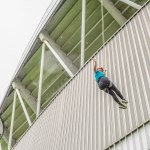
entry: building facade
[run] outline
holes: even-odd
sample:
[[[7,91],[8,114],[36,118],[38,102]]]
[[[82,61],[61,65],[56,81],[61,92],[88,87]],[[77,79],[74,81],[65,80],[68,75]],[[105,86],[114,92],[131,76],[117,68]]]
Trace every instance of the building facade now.
[[[86,63],[66,85],[55,97],[53,102],[46,107],[32,125],[21,138],[13,148],[15,150],[107,150],[146,150],[150,149],[150,5],[148,2],[144,7],[110,39],[99,51],[95,53],[91,59]],[[120,90],[129,102],[127,110],[120,109],[110,96],[104,92],[100,91],[94,79],[93,66],[92,58],[96,59],[100,65],[107,69],[107,75],[115,84]]]

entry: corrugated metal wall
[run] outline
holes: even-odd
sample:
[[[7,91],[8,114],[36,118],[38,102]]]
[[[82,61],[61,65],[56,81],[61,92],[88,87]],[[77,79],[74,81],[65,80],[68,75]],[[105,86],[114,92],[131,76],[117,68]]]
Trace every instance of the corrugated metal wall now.
[[[107,74],[120,90],[129,102],[128,107],[126,110],[119,109],[118,106],[109,95],[99,90],[93,76],[93,63],[91,60],[63,90],[56,98],[52,104],[47,108],[30,129],[23,137],[15,147],[14,150],[104,150],[120,139],[140,126],[150,119],[150,27],[149,29],[150,21],[150,3],[145,8],[136,15],[108,44],[104,46],[102,50],[95,56],[98,62],[107,69]],[[145,139],[147,144],[150,143],[150,136],[144,132]],[[117,149],[121,150],[125,150],[130,148],[125,147]],[[141,142],[138,144],[142,147]]]
[[[131,133],[127,136],[126,136],[121,140],[107,149],[108,150],[148,150],[150,149],[150,122],[147,123],[140,128],[135,130],[135,131]],[[148,141],[149,143],[147,143]]]

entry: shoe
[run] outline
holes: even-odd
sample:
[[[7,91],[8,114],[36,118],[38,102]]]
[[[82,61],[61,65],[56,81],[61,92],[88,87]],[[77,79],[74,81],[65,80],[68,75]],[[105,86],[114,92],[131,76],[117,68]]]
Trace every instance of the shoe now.
[[[124,103],[123,103],[119,105],[119,108],[124,109],[128,108],[126,107],[128,106]]]
[[[128,107],[126,106],[119,106],[120,109],[126,109]]]
[[[123,103],[127,104],[129,102],[127,100],[123,99],[122,102]]]
[[[126,109],[128,107],[126,106],[119,106],[120,109]]]

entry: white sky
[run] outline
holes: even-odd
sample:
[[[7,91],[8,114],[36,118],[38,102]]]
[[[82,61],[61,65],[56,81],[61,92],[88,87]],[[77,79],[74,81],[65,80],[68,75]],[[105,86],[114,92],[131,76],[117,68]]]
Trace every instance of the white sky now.
[[[52,0],[1,0],[0,5],[0,57],[0,105],[2,101],[9,84],[11,80],[16,69],[20,59],[29,41],[40,21],[45,12]]]

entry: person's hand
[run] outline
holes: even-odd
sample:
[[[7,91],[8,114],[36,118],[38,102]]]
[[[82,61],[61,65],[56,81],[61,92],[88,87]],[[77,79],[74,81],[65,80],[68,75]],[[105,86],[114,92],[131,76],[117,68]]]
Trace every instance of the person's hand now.
[[[106,76],[107,74],[107,70],[105,68],[104,73]]]
[[[96,62],[96,59],[93,59],[93,62]]]

